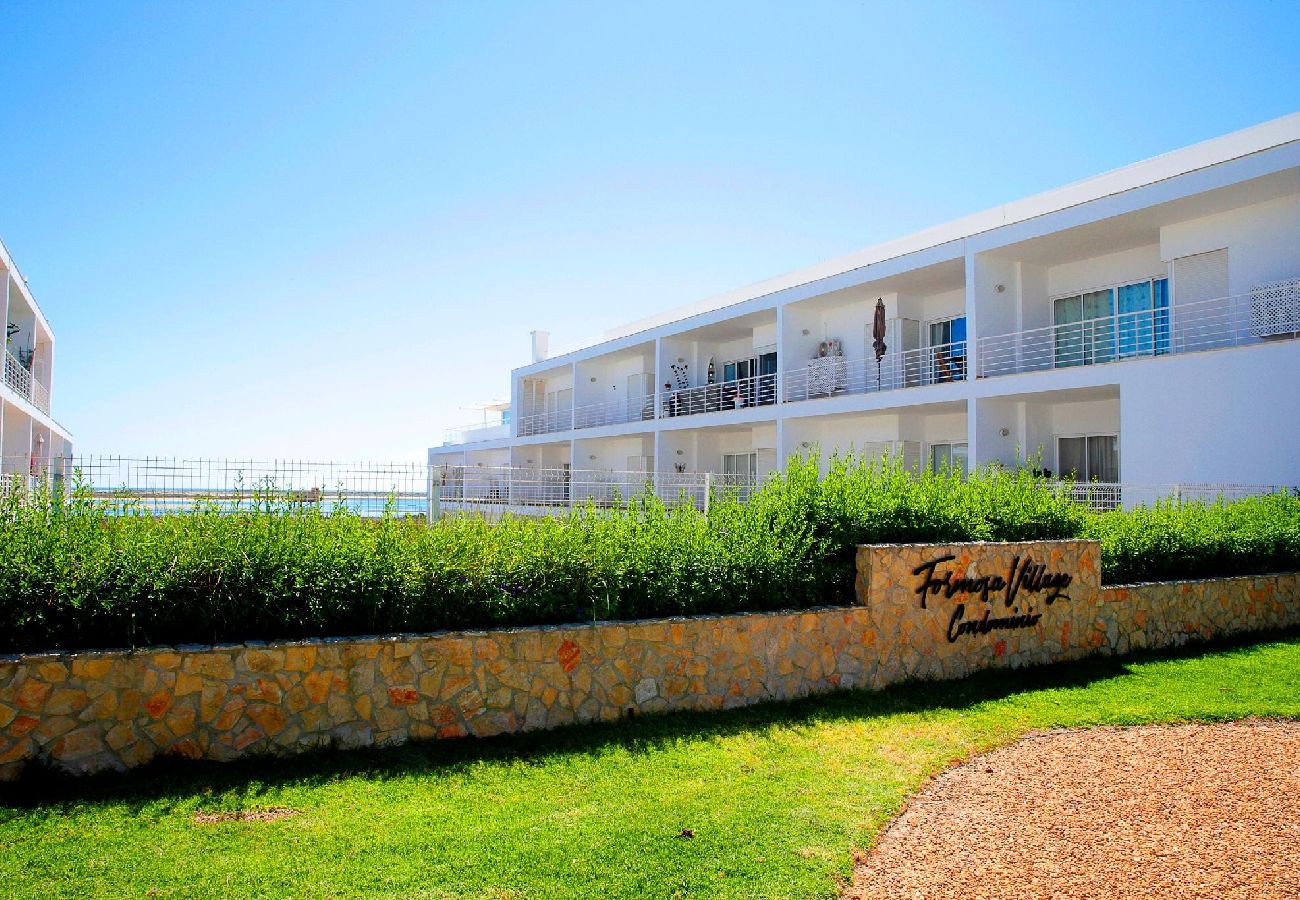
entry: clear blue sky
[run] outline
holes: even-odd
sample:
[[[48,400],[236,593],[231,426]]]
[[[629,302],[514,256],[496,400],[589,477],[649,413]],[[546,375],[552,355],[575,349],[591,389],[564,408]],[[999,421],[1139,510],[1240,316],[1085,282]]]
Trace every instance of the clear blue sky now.
[[[696,3],[74,3],[1,1],[0,98],[7,123],[0,140],[0,231],[57,332],[55,412],[86,452],[416,460],[474,402],[508,394],[508,368],[527,361],[529,329],[550,328],[560,344],[595,335],[606,328],[1300,108],[1300,4]]]

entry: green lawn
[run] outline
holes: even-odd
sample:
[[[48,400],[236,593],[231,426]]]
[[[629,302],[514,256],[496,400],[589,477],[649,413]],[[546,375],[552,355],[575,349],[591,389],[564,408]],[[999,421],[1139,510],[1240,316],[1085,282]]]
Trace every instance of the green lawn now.
[[[851,848],[868,845],[910,792],[950,763],[1036,728],[1270,716],[1300,717],[1300,636],[1262,643],[981,676],[961,683],[906,686],[880,693],[858,692],[715,715],[683,714],[535,736],[239,764],[157,768],[127,777],[46,784],[0,804],[0,883],[9,897],[97,896],[442,897],[509,898],[611,897],[826,897],[849,871]],[[291,806],[302,813],[280,821],[196,825],[195,812]]]

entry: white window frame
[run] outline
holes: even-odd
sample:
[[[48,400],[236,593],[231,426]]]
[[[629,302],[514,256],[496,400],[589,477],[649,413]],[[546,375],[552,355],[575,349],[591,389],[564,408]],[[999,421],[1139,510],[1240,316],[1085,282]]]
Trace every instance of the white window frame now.
[[[960,446],[966,448],[966,466],[964,474],[968,474],[970,469],[969,442],[965,440],[951,440],[947,441],[926,442],[924,456],[925,464],[933,471],[937,473],[941,469],[935,469],[933,455],[935,448],[948,447],[948,457],[951,462],[952,448]]]
[[[1114,438],[1117,466],[1119,470],[1117,474],[1116,483],[1122,482],[1122,451],[1121,438],[1119,432],[1102,431],[1104,432],[1070,433],[1057,434],[1053,436],[1055,474],[1057,479],[1064,479],[1069,476],[1061,470],[1059,442],[1064,439],[1094,438],[1109,437]],[[1080,478],[1081,483],[1091,482],[1092,478]],[[1086,460],[1086,439],[1085,441],[1085,462]]]
[[[743,475],[747,477],[757,478],[758,466],[758,450],[748,450],[721,454],[721,474],[730,476]],[[742,458],[748,458],[747,472],[736,471],[736,462]],[[733,471],[728,471],[728,464],[730,460]]]

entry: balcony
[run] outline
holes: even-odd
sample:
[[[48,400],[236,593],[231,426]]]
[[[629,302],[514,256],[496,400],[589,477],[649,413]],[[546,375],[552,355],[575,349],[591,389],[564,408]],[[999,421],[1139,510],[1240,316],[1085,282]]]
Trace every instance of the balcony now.
[[[509,438],[510,430],[508,422],[498,421],[488,423],[478,422],[448,429],[444,433],[444,445],[454,445]]]
[[[618,507],[639,496],[654,495],[669,505],[685,504],[706,510],[709,499],[731,494],[743,500],[748,499],[760,482],[755,475],[690,472],[665,472],[600,469],[584,470],[558,467],[461,466],[437,466],[433,473],[439,487],[439,502],[467,507],[474,505],[528,507],[537,509],[582,507],[589,504],[599,507]]]
[[[48,387],[34,377],[28,365],[24,365],[12,352],[6,349],[4,363],[4,382],[10,389],[45,413],[50,414],[50,393]]]
[[[1133,359],[1194,352],[1258,343],[1265,340],[1296,337],[1300,332],[1300,280],[1261,286],[1248,294],[1102,316],[1035,329],[987,337],[979,340],[978,377],[987,377],[1094,365]]]
[[[600,403],[589,404],[576,407],[573,412],[573,428],[582,429],[654,419],[654,396],[650,394],[632,396]]]
[[[573,426],[573,410],[569,407],[555,410],[518,416],[517,433],[519,437],[566,431],[570,430]]]
[[[664,391],[659,394],[661,417],[666,418],[773,405],[776,401],[777,375],[772,373],[734,380]]]
[[[784,373],[784,402],[794,402],[850,394],[866,393],[961,381],[967,379],[967,344],[964,340],[898,352],[888,352],[878,366],[874,358],[851,360],[841,356],[818,357],[808,361],[804,367]]]

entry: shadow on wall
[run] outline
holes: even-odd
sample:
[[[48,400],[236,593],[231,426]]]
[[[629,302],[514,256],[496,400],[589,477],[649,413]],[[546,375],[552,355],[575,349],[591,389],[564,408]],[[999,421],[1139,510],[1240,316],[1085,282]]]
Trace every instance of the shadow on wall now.
[[[243,791],[251,804],[263,793],[285,785],[315,786],[343,777],[359,776],[379,780],[421,773],[458,774],[486,761],[536,764],[558,754],[596,754],[611,746],[635,753],[648,753],[680,741],[711,740],[774,728],[865,720],[901,715],[964,710],[1031,691],[1079,688],[1128,675],[1131,663],[1196,657],[1227,651],[1269,639],[1300,636],[1300,628],[1278,632],[1262,632],[1119,657],[1093,657],[1075,662],[1025,668],[983,670],[961,681],[911,682],[876,691],[848,690],[791,701],[772,702],[720,712],[672,712],[630,721],[563,726],[558,730],[454,741],[429,741],[390,748],[341,751],[326,748],[292,757],[251,758],[223,763],[163,757],[125,774],[111,772],[88,776],[70,776],[51,768],[31,765],[17,782],[0,783],[0,804],[27,808],[56,807],[63,803],[113,800],[138,813],[156,802],[192,798],[197,791]]]

